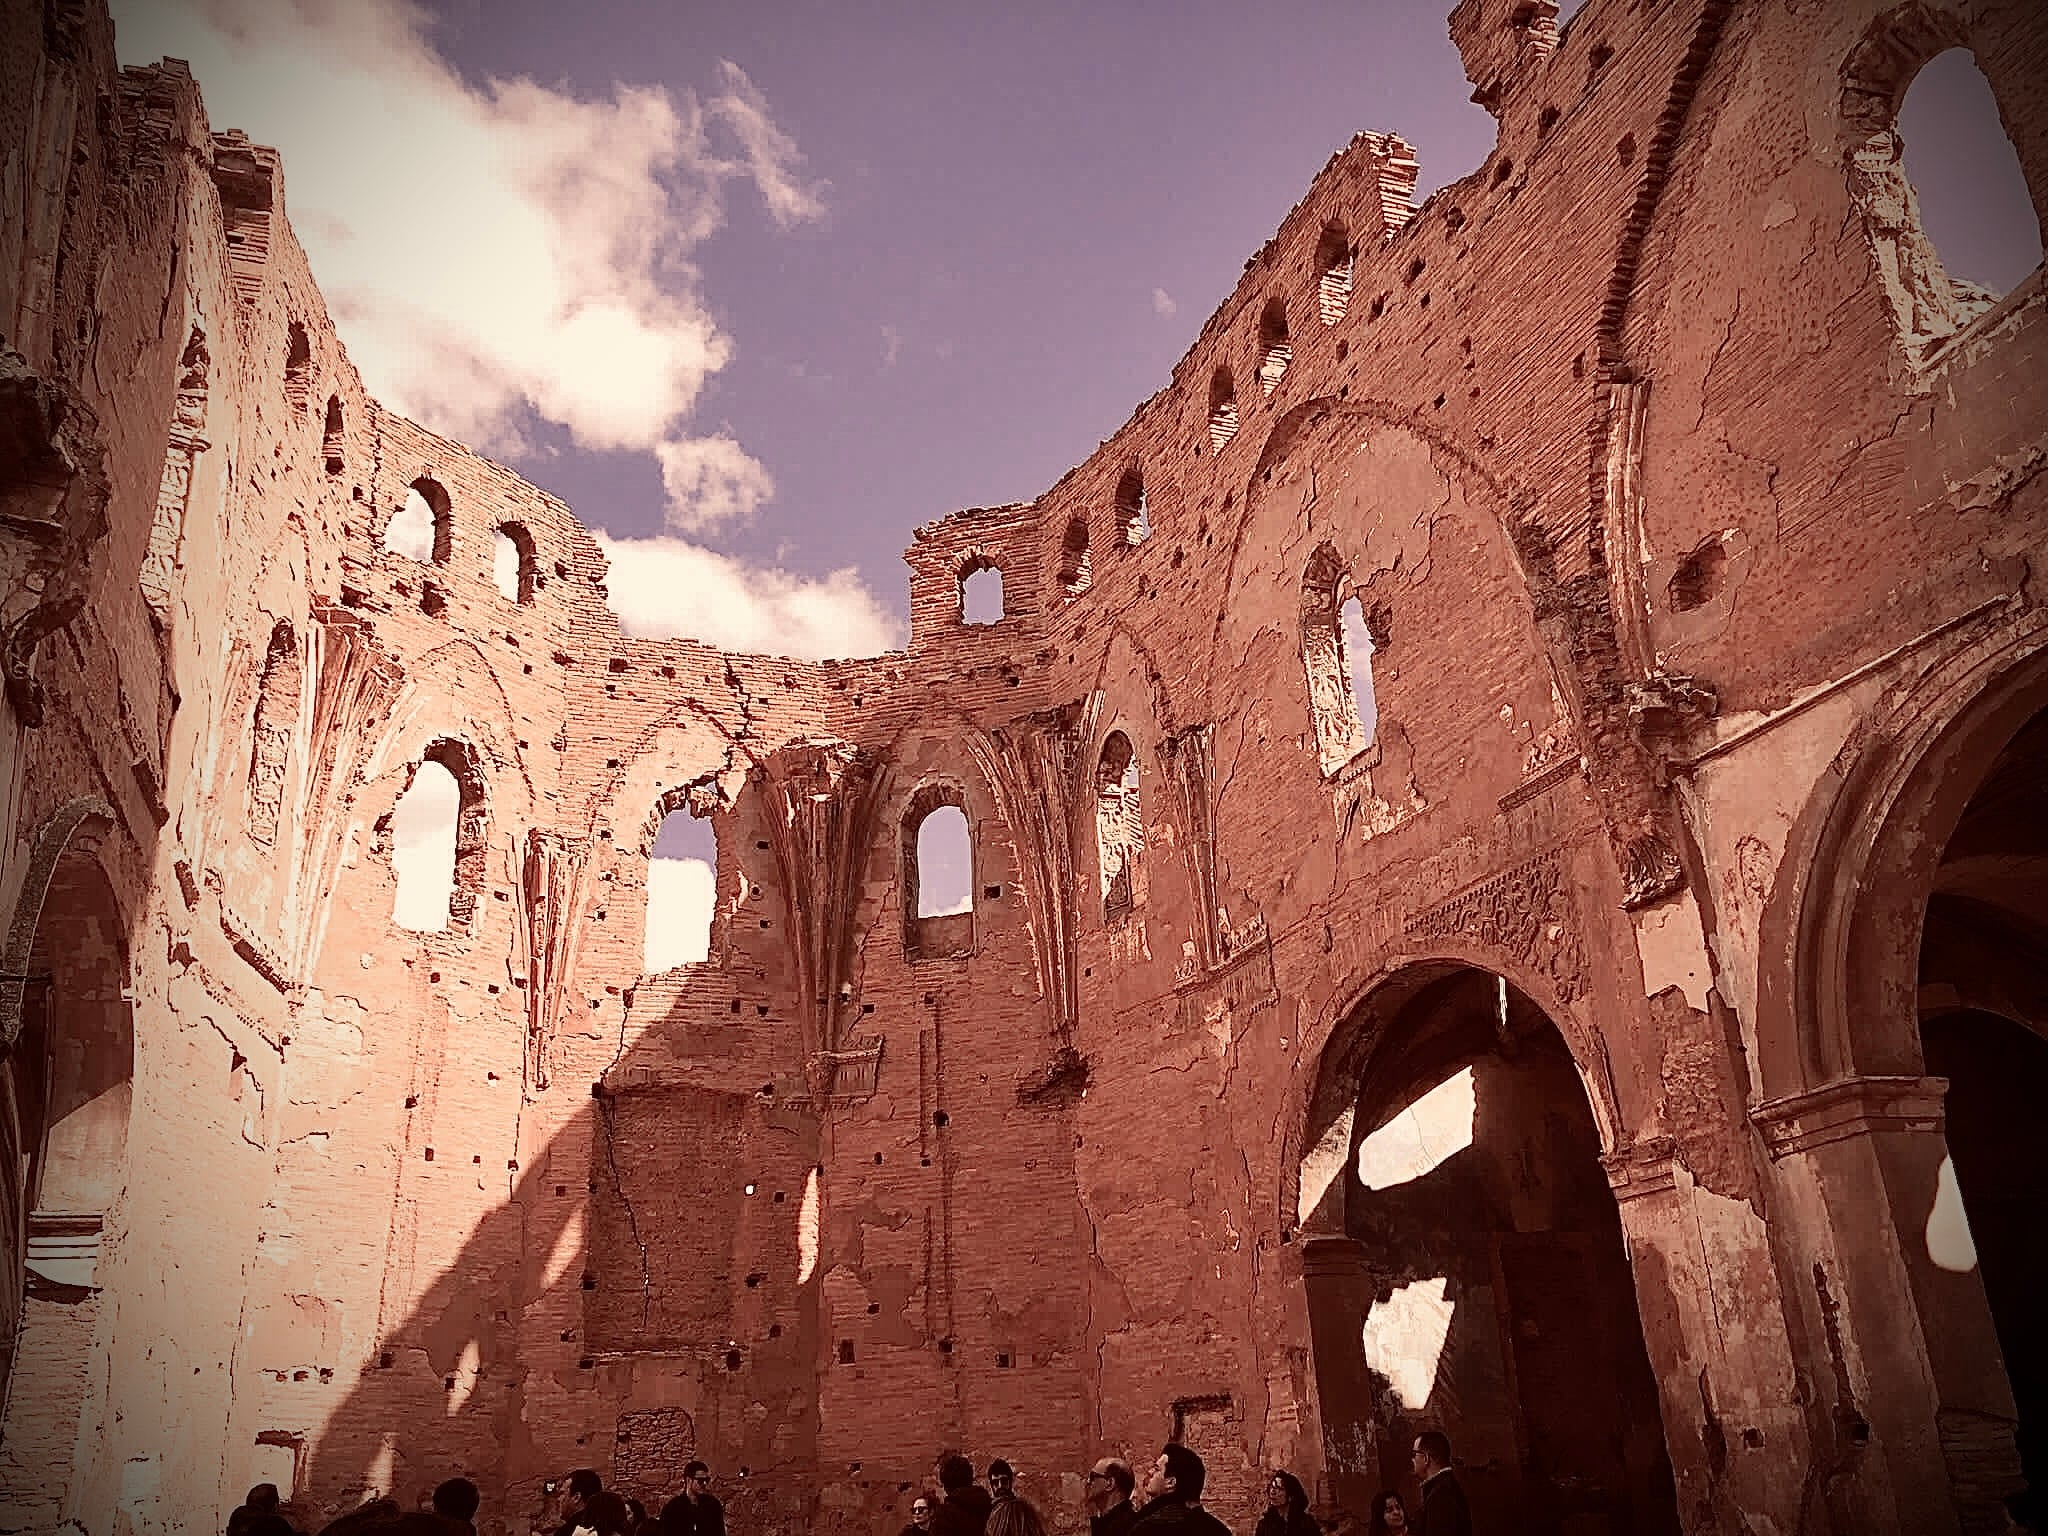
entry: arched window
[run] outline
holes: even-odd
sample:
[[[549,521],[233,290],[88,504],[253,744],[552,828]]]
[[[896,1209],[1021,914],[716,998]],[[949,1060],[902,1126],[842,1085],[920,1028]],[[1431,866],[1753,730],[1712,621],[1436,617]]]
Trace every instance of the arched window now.
[[[1284,305],[1281,299],[1274,297],[1265,306],[1259,322],[1260,382],[1263,394],[1271,397],[1291,362],[1292,351]]]
[[[1093,580],[1088,521],[1084,516],[1076,516],[1070,520],[1061,546],[1059,578],[1062,587],[1069,596],[1085,591]]]
[[[1889,14],[1867,34],[1846,62],[1841,117],[1846,133],[1849,187],[1871,243],[1877,276],[1908,354],[1915,356],[1967,324],[2041,263],[2040,221],[1990,89],[1963,45],[1967,38],[1959,17],[1945,9],[1913,4]]]
[[[1133,466],[1120,478],[1115,497],[1116,525],[1125,544],[1134,546],[1145,541],[1152,533],[1142,468]]]
[[[1097,765],[1097,825],[1100,883],[1105,922],[1111,922],[1133,909],[1135,864],[1144,847],[1144,830],[1136,756],[1128,736],[1120,730],[1111,732],[1105,741]]]
[[[538,583],[538,565],[534,541],[523,524],[507,523],[499,525],[494,534],[494,576],[497,589],[506,599],[523,605],[533,602]]]
[[[432,478],[423,476],[413,481],[403,505],[387,525],[384,537],[384,548],[417,561],[446,564],[452,552],[452,506],[446,490]]]
[[[291,623],[279,620],[272,632],[261,674],[254,724],[254,736],[249,785],[249,831],[259,846],[272,847],[277,837],[286,783],[291,744],[301,707],[302,667],[298,644]]]
[[[1333,325],[1343,318],[1351,296],[1353,277],[1353,258],[1347,230],[1340,223],[1332,222],[1325,225],[1320,238],[1315,259],[1318,276],[1318,300],[1320,320],[1326,325]]]
[[[708,959],[716,893],[716,845],[712,821],[684,803],[666,813],[653,841],[647,872],[647,900],[643,955],[643,968],[650,974]]]
[[[1335,772],[1372,744],[1377,714],[1371,672],[1372,641],[1359,597],[1348,589],[1350,580],[1335,552],[1325,545],[1312,556],[1304,576],[1301,604],[1303,650],[1311,714],[1322,772]]]
[[[204,332],[194,325],[182,356],[174,409],[147,550],[139,582],[154,619],[161,625],[170,621],[172,583],[178,566],[197,455],[204,449],[210,360]]]
[[[323,437],[323,457],[325,474],[338,477],[345,467],[344,460],[345,427],[343,408],[338,396],[330,396],[327,406]]]
[[[450,927],[468,928],[474,919],[482,887],[486,854],[487,807],[481,776],[466,745],[445,738],[429,747],[383,826],[389,832],[396,885],[393,919],[399,926],[416,931],[440,931]]]
[[[906,949],[912,958],[937,958],[968,953],[973,948],[974,842],[960,791],[952,785],[927,785],[912,800],[905,817],[903,837]]]
[[[984,556],[972,560],[962,569],[959,582],[961,621],[969,625],[990,625],[1001,621],[1005,615],[1003,584],[1000,570],[993,561]]]
[[[1219,367],[1213,372],[1209,395],[1208,425],[1212,447],[1219,451],[1233,439],[1238,429],[1238,411],[1232,377],[1228,367]]]
[[[2009,292],[2042,263],[2041,229],[2014,146],[2004,131],[1992,91],[1968,49],[1954,48],[1937,55],[1916,74],[1899,107],[1897,126],[1903,146],[1903,167],[1917,198],[1922,229],[1933,244],[1952,284],[2000,297]]]
[[[303,415],[310,404],[311,390],[312,360],[309,340],[304,325],[294,320],[289,327],[284,383],[286,397],[294,413]]]

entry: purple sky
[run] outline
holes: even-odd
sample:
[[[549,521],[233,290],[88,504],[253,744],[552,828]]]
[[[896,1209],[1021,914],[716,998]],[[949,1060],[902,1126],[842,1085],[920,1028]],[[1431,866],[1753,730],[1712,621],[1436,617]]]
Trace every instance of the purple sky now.
[[[289,203],[341,332],[374,392],[507,461],[617,538],[672,537],[614,550],[614,602],[733,648],[856,655],[901,638],[907,581],[899,556],[914,526],[960,507],[1027,499],[1049,486],[1149,397],[1330,154],[1360,129],[1393,130],[1418,146],[1421,195],[1476,168],[1494,141],[1447,37],[1448,0],[894,6],[831,3],[706,7],[605,0],[435,0],[417,14],[400,0],[113,0],[124,62],[192,58],[215,122],[283,147]],[[1901,116],[1928,226],[1953,270],[2005,290],[2039,262],[2038,230],[1981,81],[1958,53],[1929,65]],[[610,304],[608,328],[579,321]]]
[[[902,550],[914,525],[959,507],[1027,499],[1049,486],[1150,395],[1325,160],[1361,127],[1398,131],[1420,147],[1423,191],[1475,168],[1492,146],[1492,120],[1471,103],[1440,0],[1250,5],[1239,3],[918,7],[835,4],[671,8],[603,0],[568,13],[542,0],[458,0],[438,8],[437,42],[466,77],[523,74],[582,96],[607,92],[614,80],[703,86],[721,57],[743,67],[828,188],[822,220],[779,231],[755,198],[734,197],[727,226],[698,252],[707,300],[737,349],[696,405],[698,430],[725,424],[775,474],[777,495],[720,547],[817,573],[852,561],[893,609],[905,603]],[[644,455],[572,453],[516,466],[618,534],[658,532],[661,499],[655,467]],[[1170,295],[1179,312],[1157,313],[1153,290]]]

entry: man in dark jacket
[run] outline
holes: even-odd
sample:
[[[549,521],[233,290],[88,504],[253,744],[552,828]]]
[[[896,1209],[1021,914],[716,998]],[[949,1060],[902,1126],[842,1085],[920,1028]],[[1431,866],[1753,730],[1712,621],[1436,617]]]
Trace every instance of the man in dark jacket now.
[[[1207,1472],[1199,1455],[1184,1445],[1169,1444],[1164,1448],[1147,1477],[1145,1488],[1147,1499],[1131,1529],[1131,1536],[1166,1536],[1174,1531],[1192,1536],[1232,1536],[1227,1526],[1203,1509],[1199,1503]]]
[[[1128,1464],[1117,1458],[1102,1458],[1088,1473],[1084,1502],[1089,1514],[1091,1536],[1121,1536],[1138,1518],[1132,1501],[1136,1480]]]
[[[1412,1453],[1412,1465],[1421,1485],[1421,1506],[1415,1525],[1417,1536],[1474,1536],[1469,1506],[1451,1462],[1452,1453],[1449,1439],[1441,1430],[1426,1430],[1415,1438]]]
[[[725,1536],[722,1504],[710,1492],[711,1476],[707,1463],[694,1459],[684,1469],[684,1491],[664,1505],[659,1517],[662,1536]]]
[[[937,1466],[938,1478],[945,1497],[935,1514],[932,1525],[933,1536],[983,1536],[993,1502],[988,1492],[974,1483],[972,1467],[965,1457],[953,1452],[940,1457]]]

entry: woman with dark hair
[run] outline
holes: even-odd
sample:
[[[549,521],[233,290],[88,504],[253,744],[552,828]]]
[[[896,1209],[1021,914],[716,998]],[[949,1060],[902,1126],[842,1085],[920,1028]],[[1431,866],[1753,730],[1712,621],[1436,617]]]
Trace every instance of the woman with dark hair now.
[[[1381,1492],[1373,1502],[1369,1536],[1404,1536],[1411,1528],[1403,1498],[1397,1491],[1389,1489]]]
[[[910,1511],[910,1521],[898,1536],[931,1536],[934,1508],[931,1496],[920,1492],[914,1499]]]
[[[1308,1497],[1301,1482],[1287,1470],[1274,1470],[1267,1484],[1267,1507],[1257,1523],[1255,1536],[1321,1536],[1321,1526],[1308,1509]]]

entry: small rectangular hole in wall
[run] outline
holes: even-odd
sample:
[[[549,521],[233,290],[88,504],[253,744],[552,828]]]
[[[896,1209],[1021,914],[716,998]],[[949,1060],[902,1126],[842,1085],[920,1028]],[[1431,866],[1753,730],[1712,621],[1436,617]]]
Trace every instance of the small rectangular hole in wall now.
[[[853,1363],[855,1359],[855,1347],[853,1341],[849,1339],[843,1339],[838,1342],[838,1360],[842,1363]]]
[[[985,886],[985,899],[993,901],[1001,898],[1002,888],[1000,884]]]

